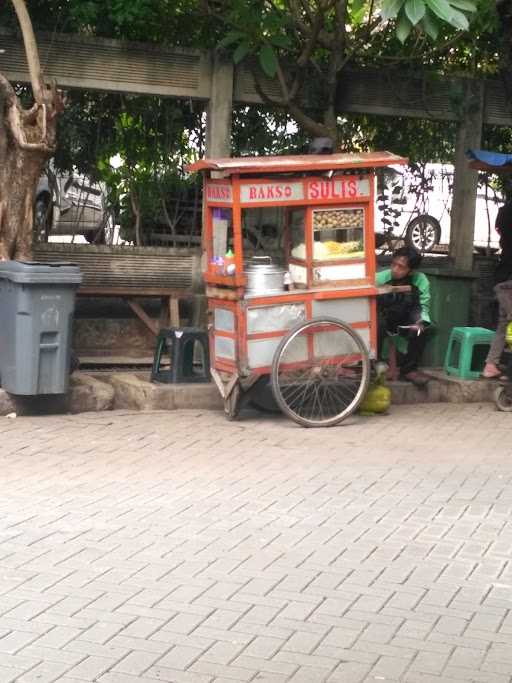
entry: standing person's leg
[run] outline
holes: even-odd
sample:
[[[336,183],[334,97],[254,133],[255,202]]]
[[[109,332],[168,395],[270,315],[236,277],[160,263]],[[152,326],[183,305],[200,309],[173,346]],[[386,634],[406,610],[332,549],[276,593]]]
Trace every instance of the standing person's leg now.
[[[494,289],[499,305],[499,315],[498,324],[495,337],[489,351],[484,369],[482,375],[485,378],[492,378],[502,375],[498,366],[504,349],[505,343],[506,330],[508,322],[512,321],[512,280],[507,281],[499,284]]]

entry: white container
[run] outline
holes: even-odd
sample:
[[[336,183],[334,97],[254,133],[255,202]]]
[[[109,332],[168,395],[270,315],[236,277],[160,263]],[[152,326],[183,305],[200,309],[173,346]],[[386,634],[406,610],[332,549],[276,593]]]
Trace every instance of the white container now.
[[[285,289],[285,282],[284,282],[286,271],[283,267],[273,263],[271,257],[265,256],[255,256],[246,264],[244,272],[247,278],[246,296],[263,296],[282,293]]]

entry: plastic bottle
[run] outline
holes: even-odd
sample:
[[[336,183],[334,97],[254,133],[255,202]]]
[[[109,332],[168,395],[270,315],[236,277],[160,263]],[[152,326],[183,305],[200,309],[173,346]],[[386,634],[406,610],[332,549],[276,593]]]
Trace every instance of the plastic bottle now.
[[[235,275],[235,260],[234,253],[229,248],[225,255],[224,260],[224,271],[226,275]]]
[[[510,350],[512,350],[512,322],[509,322],[506,329],[506,343]]]

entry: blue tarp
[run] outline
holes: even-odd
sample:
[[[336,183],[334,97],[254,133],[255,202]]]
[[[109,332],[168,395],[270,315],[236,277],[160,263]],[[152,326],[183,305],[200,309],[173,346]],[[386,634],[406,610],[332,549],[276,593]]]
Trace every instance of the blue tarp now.
[[[469,149],[465,154],[472,160],[477,161],[489,166],[501,167],[503,166],[512,165],[512,154],[506,154],[482,150],[473,150]]]

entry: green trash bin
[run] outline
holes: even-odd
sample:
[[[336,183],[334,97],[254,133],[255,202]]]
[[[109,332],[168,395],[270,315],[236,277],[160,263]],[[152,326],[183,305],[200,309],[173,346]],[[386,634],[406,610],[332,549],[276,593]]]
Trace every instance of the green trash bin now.
[[[28,396],[65,393],[68,388],[75,292],[82,280],[79,266],[68,263],[41,263],[10,261],[0,262],[0,378],[2,387],[12,394]]]
[[[468,325],[469,320],[472,289],[472,284],[475,277],[474,273],[457,270],[453,268],[429,268],[421,270],[428,276],[431,292],[431,316],[433,324],[422,360],[422,365],[426,367],[443,367],[450,334],[453,327],[463,327]]]

